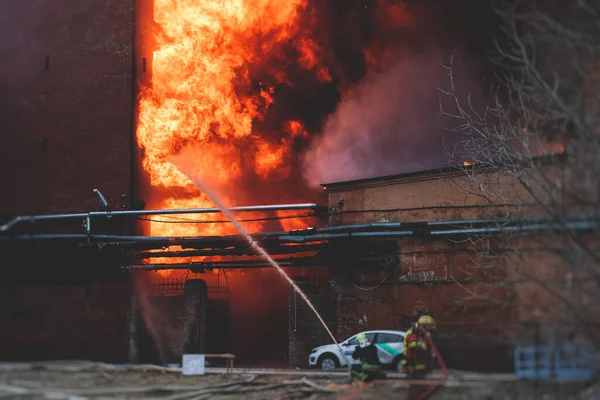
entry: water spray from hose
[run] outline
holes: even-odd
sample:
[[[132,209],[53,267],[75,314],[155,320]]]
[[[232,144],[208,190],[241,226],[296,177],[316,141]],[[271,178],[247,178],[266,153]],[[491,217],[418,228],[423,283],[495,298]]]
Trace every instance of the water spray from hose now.
[[[338,342],[324,321],[321,316],[307,297],[302,291],[271,256],[252,238],[240,224],[226,207],[215,197],[213,193],[209,190],[196,178],[194,173],[179,165],[178,167],[185,175],[189,177],[192,181],[203,193],[207,195],[210,199],[234,225],[235,227],[247,241],[255,252],[267,260],[271,266],[275,268],[280,275],[292,286],[294,290],[304,301],[316,316],[327,332],[335,344],[339,346]],[[346,358],[342,350],[341,355]]]

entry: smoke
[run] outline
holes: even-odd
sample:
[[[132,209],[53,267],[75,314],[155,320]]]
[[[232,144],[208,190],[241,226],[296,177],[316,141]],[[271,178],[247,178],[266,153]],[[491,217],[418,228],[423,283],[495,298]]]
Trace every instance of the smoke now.
[[[393,0],[378,0],[370,16],[373,23],[369,39],[361,45],[367,72],[348,89],[340,86],[341,98],[334,111],[324,121],[319,134],[314,135],[302,156],[304,179],[311,186],[327,183],[426,170],[450,165],[452,148],[460,140],[460,136],[445,129],[453,123],[439,117],[439,88],[448,88],[449,81],[445,67],[454,53],[454,74],[457,90],[463,99],[470,93],[477,108],[485,99],[481,78],[485,75],[486,61],[484,49],[489,29],[484,24],[488,14],[482,1],[428,2],[400,2]],[[479,18],[468,18],[468,10],[478,12]]]
[[[443,65],[446,61],[439,51],[433,50],[408,56],[396,55],[388,65],[379,71],[368,72],[360,83],[345,94],[334,113],[328,117],[324,124],[322,134],[313,140],[303,158],[306,180],[311,185],[403,173],[436,168],[449,161],[444,145],[444,139],[452,141],[445,130],[443,122],[436,114],[438,110],[438,87],[442,87],[447,79]]]

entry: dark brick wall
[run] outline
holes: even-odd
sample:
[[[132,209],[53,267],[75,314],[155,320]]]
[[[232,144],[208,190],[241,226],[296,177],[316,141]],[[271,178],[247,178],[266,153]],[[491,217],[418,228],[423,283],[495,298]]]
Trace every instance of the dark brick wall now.
[[[132,73],[133,33],[133,0],[5,0],[0,2],[0,145],[1,192],[0,201],[0,219],[15,215],[96,210],[99,206],[91,190],[99,188],[113,207],[118,208],[129,202],[131,173],[133,85]],[[84,358],[107,361],[127,361],[126,316],[130,287],[126,282],[98,282],[87,284],[66,284],[71,279],[56,272],[53,282],[25,283],[8,282],[0,291],[0,357],[10,359]],[[44,267],[55,268],[61,260],[51,260]],[[10,268],[25,267],[11,260]],[[82,262],[81,271],[89,266]]]
[[[25,284],[3,287],[0,291],[0,360],[27,360],[84,359],[109,362],[127,362],[128,336],[127,315],[130,296],[130,286],[126,279],[115,282],[98,282],[87,285]]]
[[[299,295],[295,294],[294,290],[290,286],[288,298],[289,322],[289,361],[291,365],[295,367],[306,368],[308,364],[308,356],[313,348],[326,344],[331,343],[329,336],[317,317]],[[329,327],[330,323],[330,305],[329,294],[321,293],[316,293],[312,291],[310,285],[306,279],[296,281],[298,285],[304,292]]]
[[[333,312],[332,319],[332,326],[337,340],[340,341],[344,340],[360,331],[365,329],[365,315],[360,313],[358,310],[357,303],[358,299],[354,296],[347,294],[340,293],[336,290],[332,290],[332,308]]]
[[[99,188],[111,204],[118,207],[128,202],[130,186],[133,90],[132,72],[133,0],[34,0],[25,2],[18,0],[0,1],[0,130],[1,134],[0,159],[3,180],[0,213],[9,215],[77,211],[98,207],[91,189]]]

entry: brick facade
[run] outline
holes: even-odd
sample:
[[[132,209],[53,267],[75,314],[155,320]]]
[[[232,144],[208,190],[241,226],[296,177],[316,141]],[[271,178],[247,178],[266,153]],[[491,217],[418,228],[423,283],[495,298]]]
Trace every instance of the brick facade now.
[[[9,287],[4,285],[0,290],[0,357],[3,360],[25,360],[84,359],[108,362],[127,362],[128,354],[128,328],[126,324],[129,300],[130,286],[126,280],[112,282],[98,282],[87,285],[77,284],[70,285],[41,283],[21,284]]]
[[[476,242],[455,242],[442,237],[415,236],[406,238],[374,240],[363,239],[354,244],[345,243],[349,250],[361,245],[381,246],[385,242],[390,242],[389,251],[398,255],[398,260],[391,266],[361,266],[338,265],[330,266],[330,292],[332,300],[333,328],[338,339],[342,340],[362,330],[381,329],[404,329],[421,312],[433,313],[439,325],[438,344],[447,362],[454,368],[504,370],[512,368],[511,349],[516,340],[525,341],[523,335],[529,335],[524,328],[527,323],[536,319],[531,313],[536,309],[513,307],[517,303],[536,303],[534,297],[539,295],[537,315],[556,316],[557,304],[526,285],[511,285],[497,283],[516,279],[512,274],[516,264],[508,258],[503,258],[507,268],[486,269],[479,267],[490,263],[479,251],[496,244],[487,240]],[[469,191],[470,180],[462,170],[433,171],[325,185],[329,196],[329,205],[333,212],[329,220],[331,226],[386,222],[400,222],[404,223],[492,218],[497,216],[487,200]],[[492,193],[511,194],[505,204],[536,203],[508,177],[482,169],[478,178],[490,185]],[[525,256],[521,263],[529,272],[543,271],[547,274],[561,274],[552,263],[543,261],[538,253],[534,256]],[[507,206],[505,212],[518,209],[513,206]],[[536,213],[535,207],[529,207],[527,212]]]
[[[119,209],[130,202],[133,107],[133,0],[55,0],[33,1],[8,0],[0,2],[0,116],[1,125],[0,166],[2,170],[2,194],[0,198],[0,221],[18,215],[97,211],[100,205],[92,192],[95,187],[102,192],[113,209]],[[57,257],[44,257],[44,276],[15,277],[9,273],[0,292],[1,312],[0,355],[2,359],[44,359],[69,358],[119,362],[127,361],[127,312],[132,289],[126,276],[111,281],[94,274],[95,260],[66,260],[64,256],[73,254],[56,252]],[[11,256],[11,270],[27,276],[28,266]],[[54,232],[62,229],[58,224],[52,227]]]
[[[288,298],[289,330],[289,363],[293,366],[301,368],[306,368],[308,363],[308,357],[312,349],[322,345],[331,343],[331,339],[322,325],[314,313],[297,293],[290,286]],[[308,279],[304,278],[295,278],[297,284],[314,306],[328,326],[330,325],[330,298],[328,293],[316,293],[311,290],[311,286]]]
[[[0,45],[0,57],[3,61],[0,67],[0,112],[2,123],[2,145],[0,149],[0,161],[3,174],[3,194],[0,198],[0,212],[9,215],[81,211],[97,209],[97,201],[92,193],[92,188],[99,188],[113,207],[118,208],[129,202],[131,159],[133,91],[132,67],[133,31],[133,1],[109,0],[78,1],[58,0],[27,2],[8,0],[0,4],[0,35],[3,39]]]

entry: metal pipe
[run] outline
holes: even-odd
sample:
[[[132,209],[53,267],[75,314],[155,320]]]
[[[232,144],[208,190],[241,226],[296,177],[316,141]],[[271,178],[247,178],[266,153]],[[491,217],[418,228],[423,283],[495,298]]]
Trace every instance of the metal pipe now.
[[[354,232],[350,233],[350,236],[365,237],[392,237],[407,236],[411,236],[415,233],[412,231],[396,231],[392,232]]]
[[[539,224],[516,226],[494,227],[429,231],[429,235],[444,235],[486,233],[498,233],[543,230],[550,228],[554,230],[567,229],[574,229],[581,230],[597,228],[599,224],[595,221],[585,221],[581,222],[568,222],[564,224]],[[253,235],[256,239],[278,236],[279,241],[285,243],[297,243],[355,237],[393,237],[414,236],[414,231],[385,231],[383,232],[353,232],[299,236],[291,235],[287,233],[277,232]],[[216,237],[170,237],[103,235],[91,234],[91,239],[97,241],[128,241],[151,242],[162,242],[173,245],[188,242],[194,243],[199,242],[225,242],[229,240],[243,240],[238,236]],[[21,240],[80,239],[88,238],[87,234],[40,234],[36,235],[30,235],[0,236],[0,241]]]
[[[341,233],[337,234],[322,234],[303,236],[294,236],[290,235],[286,236],[280,236],[279,239],[282,242],[303,242],[310,241],[327,240],[333,238],[338,238],[347,237],[349,233]]]
[[[0,236],[0,241],[25,240],[84,239],[106,242],[126,241],[135,242],[163,243],[166,245],[208,243],[227,243],[231,241],[242,241],[242,237],[233,235],[227,236],[173,237],[151,236],[138,236],[79,234],[42,234],[30,235]],[[431,235],[444,235],[486,233],[513,232],[543,230],[550,228],[554,230],[569,229],[585,230],[599,227],[597,221],[582,221],[580,222],[567,222],[563,224],[553,223],[511,226],[440,230],[434,230],[427,232]],[[295,232],[273,232],[256,234],[251,236],[257,239],[277,238],[280,242],[301,243],[309,241],[316,241],[354,237],[393,237],[414,236],[414,231],[383,231],[381,232],[357,232],[329,233],[299,236],[291,233]]]
[[[467,224],[479,224],[488,223],[494,221],[499,221],[497,220],[479,219],[476,219],[472,220],[459,220],[437,221],[431,221],[427,222],[427,225],[431,226],[442,225],[446,225]]]
[[[90,238],[99,241],[132,241],[155,242],[163,242],[169,244],[179,244],[188,242],[192,243],[205,242],[213,242],[242,241],[246,243],[243,237],[237,235],[219,236],[178,237],[152,236],[138,236],[116,235],[108,235],[92,234]],[[26,234],[21,235],[5,236],[0,236],[0,241],[21,240],[37,240],[60,239],[84,239],[88,237],[87,234],[36,234],[32,235]],[[287,234],[287,232],[268,232],[250,235],[256,239],[265,239],[271,237],[275,237]]]
[[[458,220],[436,221],[430,221],[426,224],[430,226],[443,225],[464,225],[468,224],[475,225],[490,223],[488,224],[505,224],[517,222],[529,222],[552,221],[552,217],[538,216],[529,216],[522,218],[517,217],[511,218],[489,219]],[[600,213],[585,213],[583,214],[577,214],[567,215],[563,218],[567,221],[570,221],[596,219],[600,218]]]
[[[27,235],[5,236],[0,236],[0,242],[6,242],[18,240],[52,240],[57,239],[55,240],[72,239],[80,239],[85,240],[88,236],[85,234],[38,234],[36,235]]]
[[[257,262],[253,262],[249,260],[244,263],[232,263],[234,262],[216,264],[218,263],[202,262],[178,263],[138,264],[123,266],[120,268],[125,271],[141,271],[164,270],[198,269],[243,269],[266,268],[271,267],[271,264],[265,261],[260,260]],[[283,267],[291,267],[295,266],[292,261],[282,260],[277,263]],[[304,266],[307,264],[303,263],[304,264],[299,266]],[[322,261],[318,263],[325,263]]]
[[[286,236],[280,236],[279,239],[282,242],[302,242],[326,240],[333,239],[353,237],[392,237],[411,236],[414,234],[413,231],[393,231],[391,232],[352,232],[333,234],[322,234],[302,236],[296,236],[292,235]]]
[[[594,221],[588,221],[584,222],[567,222],[563,224],[539,224],[515,226],[480,228],[433,231],[430,232],[431,235],[444,235],[463,234],[486,233],[503,233],[512,232],[531,231],[551,229],[553,230],[570,229],[583,230],[597,227],[597,223]]]
[[[364,224],[344,225],[334,226],[322,228],[310,229],[304,229],[292,231],[291,230],[290,234],[300,234],[306,232],[310,233],[314,232],[319,233],[333,232],[343,230],[352,230],[370,228],[400,228],[403,224],[398,222],[399,223],[376,223]]]
[[[223,261],[205,262],[171,263],[134,264],[121,266],[121,270],[140,270],[144,271],[155,270],[184,269],[233,269],[256,268],[271,268],[272,266],[268,261],[260,260]],[[311,256],[296,258],[292,257],[283,259],[276,259],[277,263],[283,267],[321,266],[333,263],[331,259]],[[378,257],[366,258],[358,258],[335,260],[333,262],[347,264],[376,262],[380,262],[381,258]]]
[[[222,249],[175,251],[164,251],[142,252],[136,252],[135,257],[139,259],[150,258],[159,258],[186,257],[209,256],[236,255],[236,256],[254,254],[256,252],[249,247],[244,248]],[[327,247],[323,244],[309,244],[305,245],[285,246],[269,247],[265,249],[271,254],[290,254],[302,252],[315,251]]]
[[[13,219],[4,225],[0,225],[0,232],[5,232],[21,222],[33,222],[45,220],[74,219],[84,218],[88,217],[127,216],[162,215],[186,214],[221,213],[220,208],[197,208],[195,209],[148,210],[133,210],[111,211],[98,211],[86,213],[61,214],[49,215],[23,216],[19,216]],[[263,205],[253,206],[242,206],[232,207],[227,210],[237,212],[279,211],[286,210],[300,210],[315,209],[323,207],[315,203],[302,203],[298,204]]]
[[[109,206],[108,203],[105,198],[102,194],[98,189],[93,189],[93,193],[95,194],[99,201],[105,209],[108,209]]]
[[[88,212],[88,214],[86,218],[86,233],[88,237],[88,244],[91,240],[91,217]],[[95,188],[94,190],[96,190]]]

